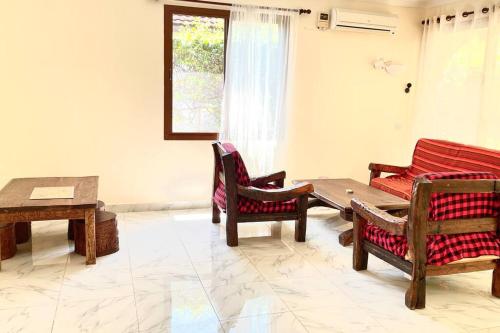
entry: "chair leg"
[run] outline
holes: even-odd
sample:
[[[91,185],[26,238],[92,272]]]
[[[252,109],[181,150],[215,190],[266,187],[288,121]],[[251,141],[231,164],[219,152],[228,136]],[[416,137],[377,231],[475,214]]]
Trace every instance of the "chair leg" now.
[[[212,202],[212,223],[216,224],[219,223],[220,223],[220,212],[219,208],[215,202]]]
[[[417,273],[414,272],[412,276],[412,280],[409,288],[406,292],[405,298],[405,302],[407,307],[412,310],[417,309],[421,309],[425,308],[426,290],[426,280],[425,273],[419,273],[417,269]]]
[[[298,199],[298,220],[295,221],[295,241],[300,242],[305,242],[306,240],[307,217],[308,199],[308,197],[309,196],[305,195],[299,198]]]
[[[228,212],[227,211],[226,218],[226,231],[227,245],[231,247],[239,246],[238,245],[238,236],[237,223],[236,216]]]
[[[495,269],[493,270],[492,287],[492,295],[496,297],[500,298],[500,259],[498,260],[497,261],[497,265]]]
[[[74,240],[74,221],[70,219],[69,221],[68,219],[68,227],[67,236],[68,240]]]
[[[295,241],[300,242],[305,242],[306,240],[306,233],[307,217],[305,217],[295,221]]]
[[[368,252],[364,250],[363,245],[364,240],[363,239],[363,232],[366,221],[358,215],[356,214],[354,215],[353,230],[353,269],[357,271],[367,270],[368,260]]]

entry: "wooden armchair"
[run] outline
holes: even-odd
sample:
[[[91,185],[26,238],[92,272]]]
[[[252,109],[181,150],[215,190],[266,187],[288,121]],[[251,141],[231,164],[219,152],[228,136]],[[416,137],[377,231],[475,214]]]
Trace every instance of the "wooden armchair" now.
[[[396,217],[391,215],[357,199],[353,199],[351,203],[354,213],[354,237],[353,268],[358,271],[367,269],[369,252],[412,276],[410,286],[406,293],[405,305],[411,309],[425,308],[426,284],[426,276],[444,275],[493,269],[492,294],[496,297],[500,297],[500,182],[493,174],[483,173],[442,173],[422,175],[415,179],[408,217]]]
[[[238,246],[238,238],[237,223],[271,221],[295,220],[295,241],[304,242],[306,234],[308,195],[313,192],[313,186],[308,183],[301,183],[283,189],[286,173],[283,171],[262,177],[254,178],[249,177],[242,159],[232,144],[213,142],[213,148],[215,160],[212,204],[213,212],[212,223],[219,223],[221,210],[226,213],[226,233],[228,246]]]

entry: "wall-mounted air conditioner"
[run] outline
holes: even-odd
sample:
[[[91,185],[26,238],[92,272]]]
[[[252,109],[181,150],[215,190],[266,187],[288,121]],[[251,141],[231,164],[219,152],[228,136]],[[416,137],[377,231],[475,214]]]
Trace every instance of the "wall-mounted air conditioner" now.
[[[345,9],[333,8],[331,14],[331,22],[330,27],[334,30],[343,30],[365,32],[375,32],[396,35],[398,24],[398,16],[390,14],[368,12]]]

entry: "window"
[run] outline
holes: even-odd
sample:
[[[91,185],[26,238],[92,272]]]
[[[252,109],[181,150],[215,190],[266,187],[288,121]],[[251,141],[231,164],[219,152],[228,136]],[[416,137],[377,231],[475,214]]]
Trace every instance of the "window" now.
[[[166,140],[211,140],[216,139],[220,124],[222,97],[224,81],[225,54],[229,17],[229,11],[212,9],[173,6],[165,5],[164,28],[165,71],[164,84],[164,136]]]

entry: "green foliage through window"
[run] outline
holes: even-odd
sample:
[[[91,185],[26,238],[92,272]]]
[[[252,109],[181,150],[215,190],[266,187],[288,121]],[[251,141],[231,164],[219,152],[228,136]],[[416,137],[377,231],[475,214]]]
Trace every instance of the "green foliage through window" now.
[[[207,72],[217,74],[223,73],[224,67],[224,19],[218,19],[204,18],[197,16],[191,16],[192,20],[188,23],[180,24],[173,34],[174,62],[175,66],[179,66],[185,71]]]

